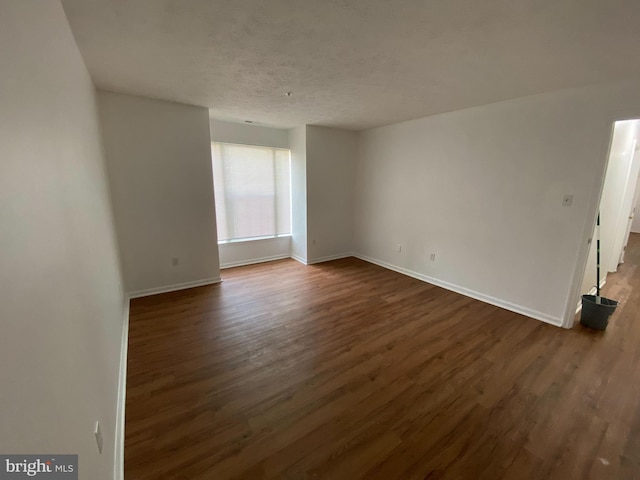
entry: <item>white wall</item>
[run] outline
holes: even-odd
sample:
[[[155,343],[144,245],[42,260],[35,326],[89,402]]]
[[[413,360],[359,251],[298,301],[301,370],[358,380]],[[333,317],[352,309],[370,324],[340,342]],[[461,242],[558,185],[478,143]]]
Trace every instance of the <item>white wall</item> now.
[[[355,164],[357,153],[358,133],[349,130],[312,126],[306,126],[307,197],[308,247],[308,264],[350,255],[352,251],[353,221],[353,187],[355,180]]]
[[[220,264],[221,268],[226,268],[257,263],[290,257],[291,247],[291,236],[285,236],[283,237],[255,239],[245,241],[225,243],[219,245],[220,259]]]
[[[0,2],[0,245],[0,412],[0,452],[7,454],[36,454],[77,453],[82,478],[101,480],[113,478],[117,391],[121,340],[125,309],[100,139],[94,89],[74,41],[60,4],[54,1],[21,0]],[[104,452],[99,456],[93,434],[94,421],[100,420],[104,437]]]
[[[307,181],[306,138],[306,127],[302,126],[289,130],[289,143],[291,151],[292,212],[291,256],[297,260],[307,264]]]
[[[130,294],[139,295],[175,288],[219,281],[219,265],[215,219],[208,109],[134,96],[105,92],[98,92],[100,115],[126,289]]]
[[[282,237],[238,242],[223,243],[219,245],[220,267],[224,268],[289,257],[291,252],[291,239]],[[220,142],[263,146],[277,148],[289,148],[289,139],[288,130],[267,127],[256,125],[228,122],[212,119],[210,123],[211,133],[211,140]]]
[[[640,190],[637,191],[637,196],[635,208],[635,216],[632,224],[632,228],[631,231],[635,233],[640,233]],[[639,181],[640,183],[640,178]]]
[[[597,273],[596,269],[597,261],[597,250],[596,233],[594,229],[593,238],[588,253],[583,279],[580,290],[580,294],[594,294],[596,291],[596,283]],[[601,287],[606,283],[607,269],[601,266],[600,275],[600,283]],[[581,308],[581,302],[580,298],[577,307]]]
[[[211,140],[219,142],[263,146],[277,148],[289,148],[289,143],[288,130],[268,127],[252,124],[230,122],[213,119],[210,120]]]
[[[571,322],[583,276],[588,248],[587,239],[592,233],[606,160],[612,121],[640,114],[640,98],[637,94],[637,84],[627,83],[564,91],[519,99],[396,124],[363,132],[357,171],[355,249],[360,256],[478,298],[551,323]],[[574,194],[572,207],[561,206],[564,193]],[[430,261],[430,253],[436,253],[436,262]]]

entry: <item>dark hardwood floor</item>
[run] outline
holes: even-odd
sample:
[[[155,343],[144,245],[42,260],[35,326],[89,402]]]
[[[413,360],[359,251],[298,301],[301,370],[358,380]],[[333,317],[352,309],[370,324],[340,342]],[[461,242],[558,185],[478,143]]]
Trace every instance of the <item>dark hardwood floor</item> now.
[[[137,299],[131,302],[126,419],[125,471],[127,480],[158,479],[360,479],[640,479],[640,234],[634,234],[624,266],[610,277],[602,295],[622,301],[605,332],[591,331],[579,325],[568,331],[494,307],[352,258],[310,266],[287,260],[223,271],[223,284]]]

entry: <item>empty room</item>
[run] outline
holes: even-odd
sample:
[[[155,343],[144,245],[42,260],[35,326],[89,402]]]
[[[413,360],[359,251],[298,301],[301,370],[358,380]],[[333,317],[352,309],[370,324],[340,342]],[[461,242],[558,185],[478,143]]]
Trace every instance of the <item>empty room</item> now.
[[[0,0],[0,478],[58,478],[92,480],[217,479],[639,479],[640,475],[640,62],[640,3],[633,1],[541,1],[221,0]]]

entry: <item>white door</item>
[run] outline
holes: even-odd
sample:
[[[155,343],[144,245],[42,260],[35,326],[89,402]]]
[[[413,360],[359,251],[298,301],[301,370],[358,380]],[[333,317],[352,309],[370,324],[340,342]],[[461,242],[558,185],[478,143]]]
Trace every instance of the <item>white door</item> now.
[[[624,204],[626,208],[622,213],[629,212],[626,221],[625,229],[623,235],[623,242],[618,263],[623,263],[627,245],[635,215],[636,206],[640,189],[640,152],[636,147],[633,160],[632,161],[632,167],[628,187],[633,194],[630,198],[631,201]]]
[[[619,261],[619,263],[624,263],[624,257],[625,255],[628,242],[631,231],[632,224],[635,216],[635,206],[634,209],[629,217],[629,219],[624,244]]]

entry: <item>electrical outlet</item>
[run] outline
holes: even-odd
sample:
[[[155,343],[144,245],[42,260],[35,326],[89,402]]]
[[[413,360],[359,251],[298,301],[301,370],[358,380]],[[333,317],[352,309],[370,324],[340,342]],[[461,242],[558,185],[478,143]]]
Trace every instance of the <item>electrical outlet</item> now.
[[[172,266],[174,266],[174,267],[179,265],[179,259],[178,257],[174,257],[173,259],[172,257]]]
[[[571,194],[564,194],[563,199],[562,205],[566,207],[568,207],[572,205],[573,195]]]
[[[96,421],[95,430],[94,428],[94,433],[99,453],[102,454],[103,448],[103,438],[100,426],[99,421]]]
[[[436,254],[435,253],[431,253],[430,256],[430,261],[435,262],[436,258]]]
[[[397,244],[396,247],[396,252],[400,253],[401,251],[402,253],[402,246],[401,244]]]

